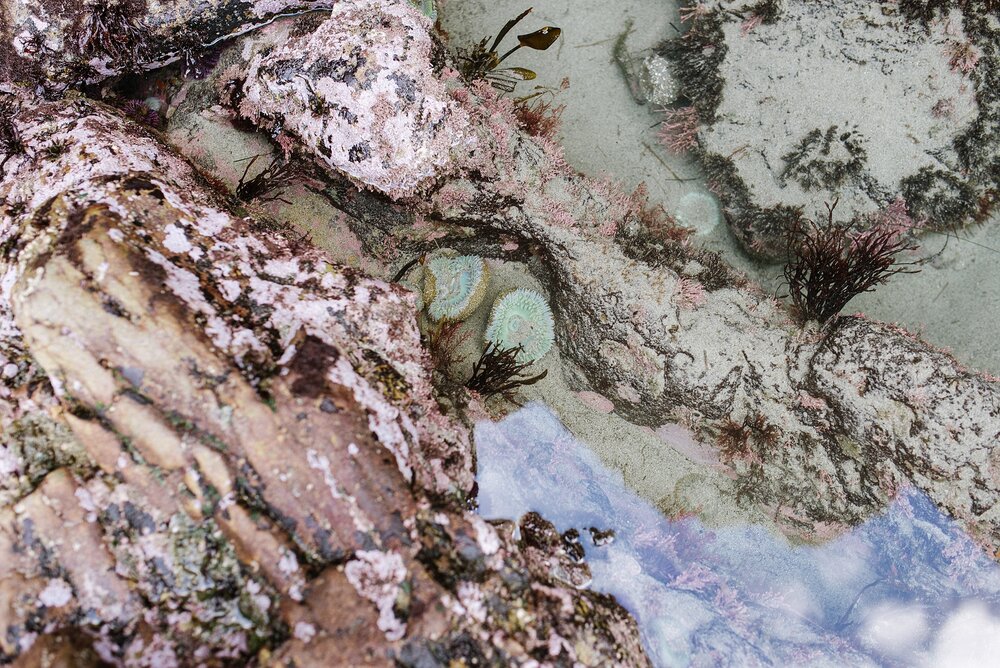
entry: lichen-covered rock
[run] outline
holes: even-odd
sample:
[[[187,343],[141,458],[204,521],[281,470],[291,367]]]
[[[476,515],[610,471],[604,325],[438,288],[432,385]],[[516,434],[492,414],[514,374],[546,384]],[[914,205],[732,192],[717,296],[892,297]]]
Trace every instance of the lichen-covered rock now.
[[[37,425],[18,449],[4,448],[2,480],[17,474],[17,488],[0,490],[0,661],[74,651],[124,665],[214,665],[271,660],[280,665],[423,665],[429,660],[526,665],[543,656],[556,663],[647,665],[634,623],[613,601],[560,581],[559,550],[527,549],[463,507],[472,483],[470,444],[462,426],[441,414],[429,390],[427,353],[420,346],[412,294],[332,264],[309,243],[273,225],[237,217],[191,167],[146,131],[85,98],[48,103],[23,95],[9,120],[25,151],[11,155],[0,181],[4,348],[24,351],[39,375],[8,377],[2,404],[13,425]],[[44,402],[32,409],[15,379],[44,385]],[[63,455],[31,460],[60,440],[71,446]]]
[[[475,145],[465,110],[450,97],[447,83],[434,74],[441,68],[441,54],[430,35],[431,21],[412,5],[402,0],[362,0],[339,3],[328,19],[312,31],[292,36],[285,43],[255,55],[248,64],[239,108],[243,116],[289,134],[316,148],[316,157],[328,166],[347,174],[361,186],[374,188],[395,198],[412,196],[455,170],[458,158],[463,156]]]

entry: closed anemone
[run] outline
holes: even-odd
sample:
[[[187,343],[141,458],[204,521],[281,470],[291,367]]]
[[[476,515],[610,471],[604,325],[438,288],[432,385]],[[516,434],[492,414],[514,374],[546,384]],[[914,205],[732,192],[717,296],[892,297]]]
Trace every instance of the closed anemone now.
[[[475,256],[461,256],[446,254],[440,254],[426,262],[424,270],[424,297],[428,314],[433,321],[448,320],[461,320],[467,317],[481,304],[485,294],[488,277],[487,265],[482,258]]]
[[[544,296],[533,290],[521,288],[507,293],[498,298],[494,304],[485,335],[486,340],[504,349],[522,347],[518,357],[519,362],[530,362],[542,358],[550,349],[554,341],[554,322],[552,313]]]

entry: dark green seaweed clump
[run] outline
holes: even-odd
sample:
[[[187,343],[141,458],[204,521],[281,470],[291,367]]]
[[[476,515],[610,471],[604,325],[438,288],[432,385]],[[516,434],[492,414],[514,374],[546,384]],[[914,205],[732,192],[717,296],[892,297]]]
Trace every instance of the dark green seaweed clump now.
[[[974,187],[954,173],[949,171],[924,167],[919,172],[904,179],[901,183],[902,194],[913,216],[926,222],[929,226],[940,229],[959,225],[976,212],[979,201]]]
[[[480,358],[474,365],[472,376],[466,383],[466,387],[487,398],[497,394],[506,394],[519,387],[533,384],[543,379],[547,374],[547,370],[535,376],[527,376],[523,372],[531,366],[531,362],[519,362],[518,357],[524,346],[504,349],[499,347],[495,342],[490,342]]]
[[[986,13],[1000,11],[1000,0],[970,0],[966,2],[957,2],[953,0],[898,0],[899,9],[908,19],[918,21],[926,25],[940,16],[946,15],[951,8],[960,6],[967,7]]]
[[[659,52],[672,63],[672,71],[684,96],[690,100],[697,110],[699,119],[707,124],[712,121],[721,102],[724,83],[718,71],[727,51],[722,27],[723,21],[719,11],[713,11],[706,14],[694,16],[692,25],[683,36],[666,41],[659,48]]]
[[[772,24],[776,22],[781,15],[781,3],[777,0],[762,0],[749,7],[747,11],[753,16],[759,17],[764,24]]]
[[[785,241],[790,230],[801,223],[803,215],[803,207],[781,204],[768,207],[761,207],[755,203],[746,184],[737,173],[735,165],[731,159],[717,154],[696,150],[695,154],[702,165],[707,179],[726,207],[728,224],[750,253],[768,257],[781,257],[786,251]]]
[[[838,126],[831,126],[824,133],[817,128],[808,133],[799,143],[794,150],[782,156],[785,166],[782,176],[783,181],[790,178],[807,190],[822,188],[833,190],[848,180],[857,177],[863,169],[867,159],[867,153],[863,145],[861,136],[855,131],[840,132]]]
[[[0,175],[2,175],[7,162],[13,157],[24,153],[25,148],[21,140],[20,135],[13,121],[13,117],[16,111],[13,97],[0,94]]]

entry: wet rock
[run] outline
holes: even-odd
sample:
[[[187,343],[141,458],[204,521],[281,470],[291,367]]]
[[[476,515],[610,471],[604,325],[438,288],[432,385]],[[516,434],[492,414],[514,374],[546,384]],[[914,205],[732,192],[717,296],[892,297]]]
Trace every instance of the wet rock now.
[[[48,103],[22,94],[9,120],[26,150],[10,156],[0,183],[0,234],[6,253],[0,265],[4,290],[0,342],[30,357],[37,374],[6,378],[2,413],[15,425],[44,425],[12,457],[5,448],[4,467],[26,472],[28,482],[0,498],[0,659],[64,656],[66,642],[81,654],[128,665],[217,664],[257,660],[289,665],[381,664],[461,661],[519,665],[543,659],[559,663],[648,665],[633,620],[609,598],[566,586],[551,573],[564,557],[540,545],[528,551],[463,507],[472,487],[471,450],[465,428],[436,408],[415,320],[412,294],[331,263],[309,243],[275,226],[236,216],[223,196],[148,131],[83,98]],[[73,456],[30,459],[64,437]]]
[[[333,7],[336,0],[212,0],[208,2],[181,0],[167,3],[132,0],[49,2],[42,0],[2,0],[0,8],[0,88],[18,83],[41,87],[51,92],[98,81],[119,73],[151,68],[183,57],[194,62],[196,51],[226,38],[265,24],[276,16]]]

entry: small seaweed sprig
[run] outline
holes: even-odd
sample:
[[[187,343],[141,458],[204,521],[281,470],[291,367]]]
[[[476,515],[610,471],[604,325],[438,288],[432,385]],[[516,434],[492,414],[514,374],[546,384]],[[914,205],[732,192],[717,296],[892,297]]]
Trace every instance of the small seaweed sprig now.
[[[461,352],[462,346],[471,338],[472,332],[465,328],[465,323],[461,321],[443,319],[433,326],[427,334],[427,347],[430,352],[435,368],[447,376],[451,370],[464,361],[467,356]]]
[[[526,47],[537,50],[546,50],[559,38],[561,31],[559,27],[546,26],[534,32],[517,36],[518,44],[501,55],[497,52],[499,45],[510,31],[531,12],[533,8],[528,8],[518,16],[508,21],[488,48],[489,37],[484,38],[477,44],[466,50],[459,50],[457,55],[460,62],[463,75],[470,80],[488,79],[493,87],[506,92],[512,92],[520,81],[533,80],[537,75],[533,70],[519,67],[497,69],[506,59],[521,48]]]
[[[262,202],[279,201],[291,205],[289,201],[282,198],[276,192],[288,187],[299,173],[298,166],[288,161],[280,161],[276,158],[272,159],[268,166],[252,178],[247,179],[247,175],[250,169],[261,156],[256,154],[250,158],[235,190],[236,197],[243,202],[258,200]]]
[[[0,175],[4,174],[6,164],[12,157],[25,153],[25,148],[17,128],[14,123],[13,118],[16,108],[13,96],[8,97],[0,92],[0,158]]]
[[[522,373],[531,366],[532,362],[518,362],[519,356],[523,350],[523,345],[512,348],[500,348],[498,344],[490,341],[479,360],[474,364],[472,375],[466,383],[466,387],[482,395],[484,399],[497,394],[505,394],[519,387],[535,384],[547,376],[547,369],[534,376],[527,376]]]
[[[854,225],[839,225],[834,222],[835,200],[832,205],[827,204],[828,224],[821,229],[814,224],[806,225],[801,221],[792,226],[788,239],[788,251],[791,259],[784,269],[784,277],[789,289],[789,296],[803,319],[825,322],[838,313],[854,297],[883,283],[896,274],[918,272],[914,267],[922,262],[897,262],[900,253],[918,250],[905,231],[894,225],[877,225],[869,230],[857,231]]]

